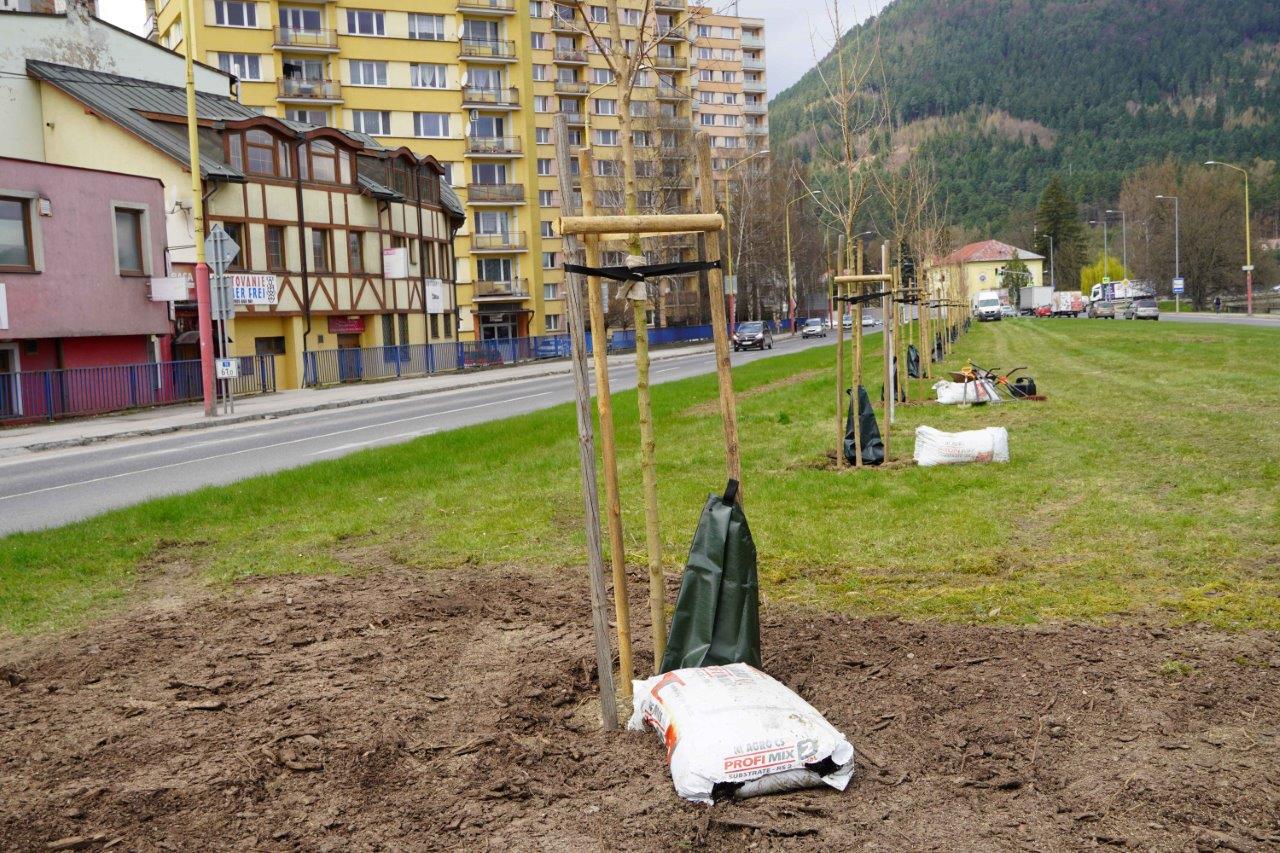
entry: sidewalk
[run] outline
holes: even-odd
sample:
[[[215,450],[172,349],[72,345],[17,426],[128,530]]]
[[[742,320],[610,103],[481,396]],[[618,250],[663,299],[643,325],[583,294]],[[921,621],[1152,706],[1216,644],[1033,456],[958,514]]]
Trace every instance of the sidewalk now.
[[[568,360],[554,360],[462,373],[451,373],[408,379],[358,383],[315,389],[289,390],[236,400],[234,414],[206,419],[201,404],[188,404],[132,411],[98,417],[26,425],[0,430],[0,457],[107,441],[216,427],[318,411],[341,408],[533,378],[567,375],[572,371]],[[651,352],[651,361],[659,361],[713,350],[712,344],[707,342],[680,347],[665,348]],[[621,354],[608,357],[609,365],[632,364],[633,355]]]

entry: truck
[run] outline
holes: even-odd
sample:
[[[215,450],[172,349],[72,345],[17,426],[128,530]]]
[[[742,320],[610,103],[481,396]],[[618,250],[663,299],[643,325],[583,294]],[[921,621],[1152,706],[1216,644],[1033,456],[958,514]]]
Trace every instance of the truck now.
[[[1126,279],[1122,281],[1094,284],[1090,292],[1090,302],[1104,301],[1120,301],[1152,296],[1152,287],[1147,282],[1136,282]]]
[[[1082,294],[1078,291],[1053,291],[1051,302],[1051,310],[1052,316],[1059,317],[1065,316],[1078,317],[1084,310]]]
[[[978,292],[974,298],[974,314],[980,322],[987,321],[1000,321],[1002,317],[1002,301],[1000,291],[996,290],[984,290]]]
[[[1034,315],[1039,308],[1050,305],[1054,291],[1051,286],[1031,286],[1019,288],[1019,310],[1022,315]]]

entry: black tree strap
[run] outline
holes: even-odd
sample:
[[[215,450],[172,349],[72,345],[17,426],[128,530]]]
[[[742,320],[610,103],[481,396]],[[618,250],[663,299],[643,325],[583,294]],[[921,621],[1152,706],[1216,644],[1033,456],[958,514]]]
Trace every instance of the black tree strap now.
[[[604,278],[617,281],[643,281],[654,276],[674,275],[723,268],[720,260],[714,261],[693,261],[659,264],[649,264],[635,267],[613,266],[596,268],[567,263],[562,266],[565,271]]]
[[[890,294],[890,291],[877,292],[854,295],[838,296],[833,297],[833,301],[851,304],[857,304],[874,300]]]

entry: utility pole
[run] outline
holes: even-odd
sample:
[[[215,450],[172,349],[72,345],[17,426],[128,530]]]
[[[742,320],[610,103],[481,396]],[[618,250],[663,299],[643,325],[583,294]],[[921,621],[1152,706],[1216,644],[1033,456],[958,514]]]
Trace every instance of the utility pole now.
[[[206,261],[204,245],[204,218],[197,122],[193,59],[195,31],[192,9],[192,0],[183,0],[182,12],[184,41],[187,121],[189,149],[189,165],[192,183],[192,206],[194,239],[196,258],[194,273],[199,331],[202,392],[205,417],[213,417],[216,413],[214,386],[213,341],[209,271]]]
[[[1174,202],[1175,217],[1175,280],[1181,279],[1180,272],[1180,232],[1179,199],[1177,196],[1156,195],[1156,199],[1171,200]],[[1175,313],[1180,313],[1180,293],[1175,290]]]
[[[1245,232],[1246,263],[1243,269],[1246,274],[1246,306],[1248,315],[1253,315],[1253,274],[1254,268],[1251,257],[1251,237],[1249,179],[1249,172],[1241,167],[1226,163],[1215,161],[1207,161],[1204,165],[1218,165],[1227,167],[1239,172],[1244,176]]]
[[[787,268],[789,296],[791,336],[794,337],[796,330],[796,283],[794,269],[790,223],[790,207],[795,203],[809,196],[822,194],[822,190],[816,190],[811,194],[807,193],[797,197],[787,203],[785,213],[785,226],[787,261]]]
[[[1106,214],[1119,214],[1122,219],[1122,264],[1126,279],[1129,274],[1129,268],[1127,260],[1127,218],[1124,210],[1107,210]]]

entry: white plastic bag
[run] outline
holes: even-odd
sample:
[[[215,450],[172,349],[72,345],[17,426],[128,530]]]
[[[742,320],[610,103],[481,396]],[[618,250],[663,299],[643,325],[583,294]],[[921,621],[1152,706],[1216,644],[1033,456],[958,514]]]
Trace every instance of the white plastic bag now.
[[[739,664],[675,670],[646,680],[634,680],[635,709],[627,728],[637,731],[652,725],[666,745],[672,779],[678,795],[696,802],[709,803],[732,795],[738,799],[826,784],[844,791],[854,771],[854,747],[809,704],[778,681],[746,664]]]
[[[1003,427],[990,427],[978,430],[948,433],[925,426],[918,426],[916,432],[914,459],[919,466],[929,466],[973,462],[1009,462],[1008,431]]]
[[[951,405],[963,403],[973,403],[1002,402],[992,381],[988,379],[983,379],[967,383],[953,382],[941,380],[932,386],[936,393],[938,402],[944,405]]]

